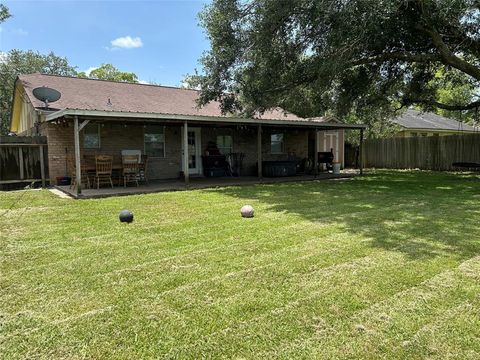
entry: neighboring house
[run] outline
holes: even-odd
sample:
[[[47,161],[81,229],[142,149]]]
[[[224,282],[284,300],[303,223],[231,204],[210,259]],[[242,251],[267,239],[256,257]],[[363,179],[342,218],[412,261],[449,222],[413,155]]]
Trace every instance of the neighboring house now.
[[[475,128],[467,124],[451,119],[440,116],[433,113],[416,111],[418,110],[409,109],[399,117],[393,119],[392,123],[400,127],[401,130],[396,134],[401,137],[424,136],[432,136],[449,135],[471,133],[476,132]]]
[[[243,118],[222,114],[218,102],[212,102],[199,109],[196,102],[199,92],[194,90],[160,86],[137,84],[38,74],[18,76],[15,86],[11,131],[21,135],[45,135],[48,140],[49,175],[52,184],[58,176],[65,176],[67,157],[75,155],[76,137],[81,155],[107,153],[119,156],[122,150],[139,150],[149,157],[148,175],[150,179],[176,179],[188,163],[188,175],[203,175],[202,158],[209,144],[215,143],[222,153],[244,153],[242,175],[261,175],[263,160],[282,161],[296,159],[312,158],[316,142],[318,151],[334,151],[335,161],[343,162],[344,129],[364,129],[365,125],[349,125],[321,118],[304,119],[280,110],[269,111],[256,118]],[[44,109],[44,104],[33,96],[32,89],[43,86],[58,90],[61,94],[60,100],[50,104],[48,109]],[[188,140],[188,154],[183,155],[183,138]],[[80,129],[75,137],[75,125]]]

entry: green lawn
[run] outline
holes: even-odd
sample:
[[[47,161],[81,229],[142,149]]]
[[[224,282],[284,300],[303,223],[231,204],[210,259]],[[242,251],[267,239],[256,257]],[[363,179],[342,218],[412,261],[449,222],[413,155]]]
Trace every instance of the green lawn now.
[[[237,187],[211,190],[176,192],[93,200],[60,199],[47,191],[0,192],[0,358],[132,359],[147,358],[386,358],[479,359],[480,352],[480,180],[478,176],[420,172],[379,172],[351,180]],[[136,214],[132,225],[118,223],[118,212],[126,207]],[[255,207],[256,215],[254,219],[241,219],[238,209],[247,202]]]

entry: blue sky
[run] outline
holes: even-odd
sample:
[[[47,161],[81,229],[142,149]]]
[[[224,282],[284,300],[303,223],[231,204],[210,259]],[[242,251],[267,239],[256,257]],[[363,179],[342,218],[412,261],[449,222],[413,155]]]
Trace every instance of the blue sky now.
[[[104,63],[111,63],[121,70],[134,72],[144,81],[176,86],[180,84],[184,75],[199,67],[198,60],[202,53],[209,45],[202,28],[198,26],[198,13],[207,1],[159,1],[16,1],[3,1],[9,8],[13,16],[0,25],[0,51],[6,52],[14,48],[25,50],[31,49],[44,53],[51,51],[58,55],[67,57],[71,64],[77,66],[79,71],[86,70]]]

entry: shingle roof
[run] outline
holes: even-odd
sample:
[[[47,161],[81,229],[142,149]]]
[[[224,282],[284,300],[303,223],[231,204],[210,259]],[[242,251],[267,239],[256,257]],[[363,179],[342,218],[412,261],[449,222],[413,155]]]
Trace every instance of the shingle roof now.
[[[392,122],[404,128],[411,129],[425,129],[438,130],[461,131],[472,132],[476,130],[471,126],[467,124],[458,122],[458,121],[440,116],[433,113],[416,111],[418,110],[409,109],[399,117],[392,119]]]
[[[112,111],[121,112],[151,113],[219,117],[226,117],[222,113],[218,102],[213,101],[198,109],[196,102],[200,92],[195,90],[163,86],[149,85],[97,80],[35,73],[27,75],[20,75],[19,78],[29,99],[35,107],[41,107],[45,105],[33,96],[32,90],[37,87],[46,86],[58,90],[62,95],[59,101],[50,104],[50,107],[60,110],[66,109]],[[305,120],[291,113],[285,112],[280,109],[265,112],[265,113],[256,117],[267,120],[283,120],[296,121]],[[311,121],[322,122],[326,119],[317,119]]]

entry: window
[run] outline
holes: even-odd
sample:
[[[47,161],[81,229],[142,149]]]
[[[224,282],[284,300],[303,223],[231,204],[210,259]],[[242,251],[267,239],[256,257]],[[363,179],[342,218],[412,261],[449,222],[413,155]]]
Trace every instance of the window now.
[[[100,148],[100,128],[99,124],[91,123],[90,123],[85,126],[84,130],[84,139],[83,143],[85,149],[91,149]]]
[[[233,149],[232,142],[232,136],[228,135],[218,135],[217,138],[217,146],[221,154],[226,155],[232,153]]]
[[[274,133],[276,134],[271,134],[271,153],[274,154],[283,154],[284,152],[284,134],[282,133]]]
[[[417,133],[416,132],[412,132],[409,134],[413,137],[416,137],[417,135]]]
[[[421,133],[422,138],[423,137],[427,137],[428,135],[428,133]]]
[[[437,136],[438,138],[439,134],[440,133],[433,133],[433,136]]]
[[[165,127],[156,125],[146,125],[144,132],[144,140],[145,154],[150,157],[165,157]]]

